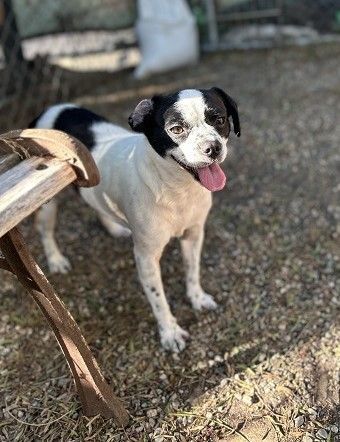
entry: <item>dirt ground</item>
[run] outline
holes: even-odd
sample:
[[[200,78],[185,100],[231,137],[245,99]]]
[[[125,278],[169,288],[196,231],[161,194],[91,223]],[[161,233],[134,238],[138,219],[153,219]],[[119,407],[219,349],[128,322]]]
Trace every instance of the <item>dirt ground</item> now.
[[[334,44],[314,47],[206,55],[198,66],[136,83],[129,73],[115,75],[89,74],[71,81],[71,92],[77,101],[125,125],[130,111],[140,98],[179,88],[221,86],[238,100],[243,137],[230,139],[231,151],[225,165],[229,180],[227,189],[214,195],[214,206],[207,223],[202,263],[202,279],[204,288],[214,295],[219,307],[218,311],[195,314],[184,296],[184,280],[177,241],[170,244],[162,260],[163,276],[169,300],[180,325],[190,332],[191,339],[183,353],[177,356],[161,351],[154,317],[138,283],[130,240],[111,238],[102,228],[95,214],[69,188],[62,196],[58,240],[74,266],[68,276],[54,275],[49,278],[79,323],[103,371],[131,414],[131,423],[125,430],[116,428],[112,420],[83,418],[66,362],[39,311],[10,274],[1,271],[0,306],[0,441],[226,441],[335,441],[340,439],[339,376],[340,369],[339,228],[340,48]],[[47,268],[31,219],[23,225],[23,231],[42,267]]]

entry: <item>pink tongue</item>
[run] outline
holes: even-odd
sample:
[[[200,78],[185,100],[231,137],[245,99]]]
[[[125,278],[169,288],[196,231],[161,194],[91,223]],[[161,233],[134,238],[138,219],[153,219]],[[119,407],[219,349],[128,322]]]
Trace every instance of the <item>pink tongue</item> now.
[[[214,163],[209,166],[198,168],[197,170],[200,182],[202,185],[212,192],[221,190],[224,188],[226,181],[226,177],[220,166],[216,163]]]

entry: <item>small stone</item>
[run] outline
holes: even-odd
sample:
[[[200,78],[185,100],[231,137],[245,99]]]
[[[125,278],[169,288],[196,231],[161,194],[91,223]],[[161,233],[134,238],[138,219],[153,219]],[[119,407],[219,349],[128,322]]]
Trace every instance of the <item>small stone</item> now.
[[[149,409],[147,412],[147,417],[152,418],[153,418],[157,416],[157,410],[155,409]]]
[[[68,383],[68,379],[62,378],[60,380],[59,378],[57,385],[61,387],[65,387]]]
[[[213,413],[211,412],[207,412],[206,415],[207,420],[208,419],[212,419],[213,417]]]
[[[197,368],[198,370],[202,370],[202,369],[206,368],[207,364],[205,361],[199,361],[197,364]]]
[[[312,442],[314,441],[313,437],[309,434],[305,434],[302,440],[302,442]]]
[[[303,426],[305,420],[303,415],[302,417],[301,415],[299,416],[297,416],[294,420],[295,427],[298,428],[302,426]]]
[[[321,429],[317,431],[316,436],[317,437],[321,439],[327,439],[328,435],[327,431],[323,429]]]
[[[337,426],[335,425],[331,425],[330,427],[330,431],[336,434],[337,434],[339,430]]]
[[[243,403],[245,403],[247,405],[251,405],[253,402],[253,400],[252,396],[245,394],[243,396],[242,394],[242,399]]]
[[[17,417],[19,418],[23,418],[24,414],[20,409],[17,413]]]
[[[317,411],[315,409],[311,408],[308,409],[309,416],[311,420],[315,420],[317,417]]]

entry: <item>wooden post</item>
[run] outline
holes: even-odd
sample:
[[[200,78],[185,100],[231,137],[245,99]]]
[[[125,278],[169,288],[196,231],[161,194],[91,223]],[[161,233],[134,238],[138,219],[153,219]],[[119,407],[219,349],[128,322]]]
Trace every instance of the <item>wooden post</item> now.
[[[215,0],[205,0],[208,30],[209,42],[209,49],[216,49],[218,46],[219,40],[217,23],[216,10]]]
[[[21,40],[18,28],[16,21],[14,9],[12,4],[12,0],[3,0],[0,4],[0,18],[1,40],[2,45],[6,63],[12,73],[13,72],[24,63],[24,58],[21,45]]]
[[[71,369],[82,405],[84,414],[88,416],[99,414],[105,417],[113,417],[119,426],[125,426],[130,418],[120,401],[113,393],[111,388],[105,380],[79,328],[73,318],[57,295],[39,267],[29,252],[19,231],[15,228],[0,238],[0,247],[8,266],[35,301],[50,325]]]

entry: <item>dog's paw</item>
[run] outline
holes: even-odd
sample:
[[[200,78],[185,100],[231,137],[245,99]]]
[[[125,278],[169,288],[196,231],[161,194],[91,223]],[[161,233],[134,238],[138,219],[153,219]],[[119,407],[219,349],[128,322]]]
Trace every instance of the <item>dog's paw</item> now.
[[[177,353],[181,351],[185,348],[186,343],[185,341],[189,336],[188,332],[184,330],[175,322],[167,327],[162,329],[160,332],[161,343],[164,349],[168,350],[172,352]]]
[[[194,309],[199,311],[203,309],[214,310],[218,307],[217,303],[214,300],[212,296],[204,292],[203,292],[198,295],[194,296],[190,296],[191,302]]]
[[[48,266],[51,273],[60,273],[64,274],[68,273],[71,269],[71,265],[70,261],[66,257],[61,254],[55,254],[57,255],[50,256],[48,260]]]

